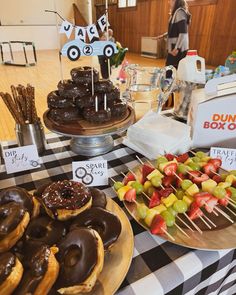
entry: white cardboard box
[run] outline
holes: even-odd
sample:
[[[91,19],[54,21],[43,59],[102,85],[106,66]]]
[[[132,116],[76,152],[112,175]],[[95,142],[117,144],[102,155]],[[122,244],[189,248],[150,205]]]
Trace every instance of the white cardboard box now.
[[[190,108],[188,118],[188,123],[192,128],[193,147],[206,147],[208,148],[212,146],[232,148],[236,148],[236,75],[232,75],[214,79],[207,82],[204,89],[197,89],[192,92]]]

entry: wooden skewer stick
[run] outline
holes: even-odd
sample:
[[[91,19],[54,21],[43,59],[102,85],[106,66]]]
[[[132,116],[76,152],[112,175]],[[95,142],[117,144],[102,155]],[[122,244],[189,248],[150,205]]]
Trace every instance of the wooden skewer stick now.
[[[177,191],[177,190],[171,183],[170,186],[176,193]]]
[[[232,198],[228,197],[227,196],[227,200],[232,203],[235,204],[236,204],[236,200],[235,202]]]
[[[200,228],[192,221],[186,213],[183,213],[184,215],[195,228],[201,235],[202,233],[202,232]]]
[[[110,178],[113,182],[114,184],[116,182],[111,176]]]
[[[132,172],[132,174],[135,178],[136,180],[137,178],[137,177],[135,173],[130,169],[128,169],[131,174]]]
[[[151,200],[151,198],[144,192],[141,193],[149,200]]]
[[[189,238],[191,237],[179,226],[176,222],[174,223],[178,230],[182,232],[183,234]]]
[[[217,225],[216,224],[211,221],[213,220],[210,220],[204,213],[203,216],[210,224],[212,224],[216,229]]]
[[[177,215],[176,214],[176,218],[182,222],[185,226],[193,232],[194,232],[192,228],[181,218]]]
[[[174,171],[173,173],[180,181],[184,180],[178,176]]]
[[[231,202],[227,197],[229,204],[230,205],[234,208],[236,209],[236,207],[235,203]]]
[[[195,157],[196,153],[191,150],[189,152],[193,154]]]
[[[228,220],[232,223],[234,223],[234,222],[230,217],[229,215],[228,215],[223,211],[217,207],[215,205],[214,209],[215,208],[217,212],[218,212]]]
[[[236,213],[228,207],[226,206],[225,208],[232,214],[235,216],[236,216]]]
[[[210,229],[212,228],[204,219],[199,213],[198,216],[205,225]]]
[[[161,183],[160,187],[164,190],[165,188]]]
[[[148,164],[149,163],[151,166],[151,167],[155,168],[155,166],[148,160],[146,160]]]
[[[219,168],[228,173],[230,172],[222,167]]]
[[[173,241],[175,241],[175,238],[170,234],[163,228],[161,228],[164,233]]]
[[[144,163],[136,154],[136,157],[141,164],[143,165]]]
[[[217,216],[219,216],[219,214],[213,209],[212,213],[216,215]]]

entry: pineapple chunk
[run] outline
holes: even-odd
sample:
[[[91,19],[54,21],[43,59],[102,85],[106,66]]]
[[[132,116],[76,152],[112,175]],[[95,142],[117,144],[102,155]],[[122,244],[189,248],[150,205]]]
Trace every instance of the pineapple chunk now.
[[[199,190],[199,189],[197,185],[195,184],[191,185],[186,191],[187,195],[193,196],[200,191]]]
[[[202,184],[202,189],[204,192],[208,192],[212,194],[214,189],[217,185],[217,182],[213,181],[215,180],[209,179],[207,180],[203,182],[202,182],[201,186]]]

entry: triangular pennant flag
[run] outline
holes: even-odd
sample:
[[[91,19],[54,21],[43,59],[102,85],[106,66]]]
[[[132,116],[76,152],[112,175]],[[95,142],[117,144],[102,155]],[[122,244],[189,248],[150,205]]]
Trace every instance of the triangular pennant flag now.
[[[98,20],[99,21],[97,21],[102,32],[105,30],[107,24],[107,22],[109,27],[109,21],[108,23],[107,18],[105,14],[101,16]]]
[[[99,35],[97,30],[96,25],[92,24],[93,25],[89,25],[87,28],[87,33],[90,41],[93,41],[91,40],[95,37],[99,38]]]
[[[66,20],[64,20],[61,26],[59,33],[61,34],[65,33],[68,39],[69,39],[73,30],[73,24],[72,24]]]
[[[75,29],[75,39],[79,39],[83,41],[84,42],[86,42],[86,29],[84,27],[76,26]]]

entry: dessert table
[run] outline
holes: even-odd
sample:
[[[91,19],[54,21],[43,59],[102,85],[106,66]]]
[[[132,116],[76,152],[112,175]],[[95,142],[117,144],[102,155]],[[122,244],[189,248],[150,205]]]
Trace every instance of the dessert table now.
[[[182,294],[236,294],[236,250],[209,251],[195,250],[175,245],[147,232],[129,216],[133,231],[135,244],[132,262],[125,279],[116,294],[119,295],[141,295],[145,294],[150,295],[173,294],[177,295]],[[41,167],[30,171],[21,172],[13,174],[6,174],[5,167],[1,158],[0,173],[0,189],[16,185],[31,191],[50,180],[54,181],[66,179],[72,179],[72,161],[86,160],[87,157],[74,154],[70,149],[70,138],[51,133],[46,135],[47,141],[47,150],[41,158],[42,162]],[[127,172],[129,167],[131,169],[138,165],[136,157],[137,153],[122,144],[122,136],[114,136],[114,147],[112,151],[104,155],[96,157],[96,159],[103,159],[108,161],[109,176],[117,180],[122,180],[121,172]],[[124,209],[123,205],[118,199],[110,186],[104,186],[99,188],[101,189]],[[16,146],[15,142],[7,142],[1,142],[2,148],[8,148]]]

